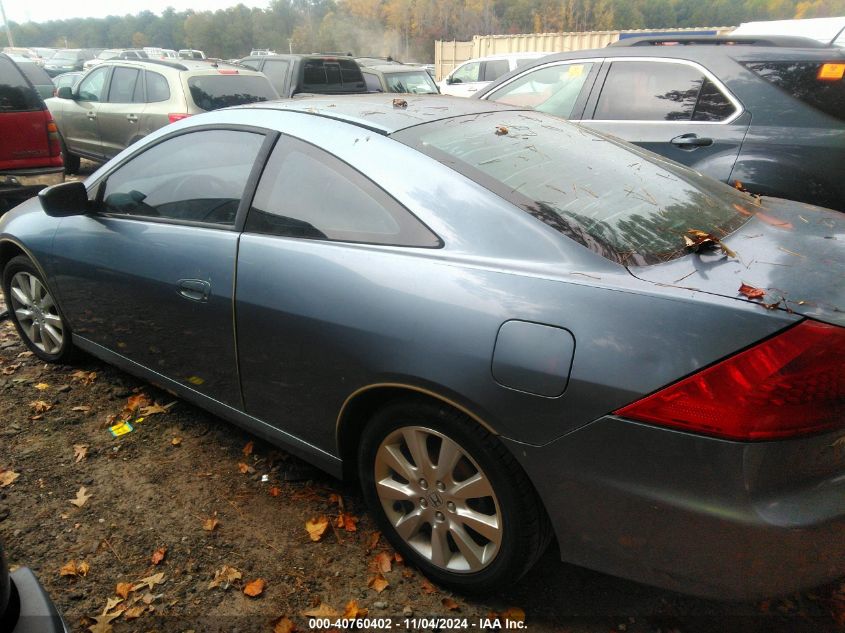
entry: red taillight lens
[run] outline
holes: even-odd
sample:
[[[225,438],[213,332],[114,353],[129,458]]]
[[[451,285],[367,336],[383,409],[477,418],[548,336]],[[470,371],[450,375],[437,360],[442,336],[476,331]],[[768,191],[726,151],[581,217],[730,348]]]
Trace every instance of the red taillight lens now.
[[[59,156],[61,153],[61,146],[57,127],[51,116],[48,113],[47,118],[46,129],[48,140],[48,144],[50,156]]]
[[[239,71],[235,69],[222,69],[218,70],[219,75],[220,74],[231,75],[239,74]]]
[[[798,325],[757,345],[614,412],[614,414],[631,419],[736,440],[769,440],[819,432],[845,425],[845,328],[805,320]]]
[[[169,113],[168,116],[169,122],[172,123],[189,117],[191,114],[183,113]]]

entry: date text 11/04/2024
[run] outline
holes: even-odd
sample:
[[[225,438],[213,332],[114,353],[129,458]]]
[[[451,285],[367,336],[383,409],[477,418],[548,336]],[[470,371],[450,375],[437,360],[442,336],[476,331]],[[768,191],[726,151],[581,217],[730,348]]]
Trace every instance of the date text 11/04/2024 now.
[[[472,630],[486,631],[509,630],[522,630],[528,628],[524,621],[497,617],[481,618],[472,620],[468,618],[442,618],[438,617],[392,618],[339,619],[329,618],[309,618],[308,627],[313,630],[339,629],[344,630],[383,630],[416,631]]]

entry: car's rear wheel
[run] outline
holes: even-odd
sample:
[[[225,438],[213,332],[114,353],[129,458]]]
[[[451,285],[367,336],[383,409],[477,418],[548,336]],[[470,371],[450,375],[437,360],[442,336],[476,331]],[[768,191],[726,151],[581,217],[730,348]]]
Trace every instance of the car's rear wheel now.
[[[359,450],[359,474],[365,497],[384,533],[398,551],[439,584],[459,591],[476,592],[489,591],[515,581],[531,567],[548,544],[550,533],[547,517],[527,477],[511,455],[493,435],[459,412],[428,402],[394,402],[377,413],[367,426]]]
[[[3,272],[3,289],[10,315],[20,336],[29,349],[38,357],[48,362],[62,362],[69,359],[72,349],[70,329],[59,308],[54,296],[48,288],[41,274],[27,256],[16,256],[9,261]]]
[[[81,166],[81,160],[79,156],[70,153],[63,138],[61,138],[61,148],[66,174],[76,175],[79,171]]]

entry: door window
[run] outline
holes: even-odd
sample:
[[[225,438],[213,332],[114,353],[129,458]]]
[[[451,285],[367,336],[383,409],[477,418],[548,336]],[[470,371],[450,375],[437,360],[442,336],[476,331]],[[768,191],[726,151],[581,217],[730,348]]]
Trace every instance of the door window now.
[[[105,213],[148,217],[222,225],[233,225],[238,207],[248,178],[264,138],[262,134],[230,130],[207,130],[180,135],[162,142],[138,154],[107,177],[102,207]]]
[[[279,142],[266,166],[247,219],[245,231],[300,238],[408,246],[435,247],[440,245],[439,239],[411,214],[371,181],[342,161],[310,144],[284,136]]]
[[[80,101],[98,102],[102,100],[106,78],[111,68],[98,68],[91,73],[80,82],[78,93]]]
[[[488,98],[490,100],[520,107],[529,107],[564,118],[569,118],[594,63],[572,63],[548,66],[527,72],[491,94]]]
[[[624,62],[614,61],[611,65],[603,86],[593,118],[599,120],[682,121],[693,120],[700,93],[706,81],[704,74],[696,68],[687,64],[639,61]],[[697,120],[721,120],[734,111],[729,101],[730,109],[726,115],[724,102],[720,108],[704,104]],[[708,87],[712,100],[714,86]],[[720,98],[725,98],[716,90]]]
[[[470,62],[472,63],[467,63],[461,66],[452,74],[452,83],[466,83],[479,81],[480,66],[481,66],[480,62]]]
[[[366,84],[367,90],[373,92],[383,92],[380,81],[377,75],[370,73],[364,72],[363,74]]]
[[[288,71],[289,65],[287,61],[279,60],[267,60],[264,65],[263,72],[270,81],[274,88],[279,92],[283,90],[285,83],[286,76]]]
[[[493,81],[510,71],[508,60],[491,60],[484,63],[483,81]]]
[[[110,84],[108,100],[111,103],[129,103],[133,102],[140,71],[134,68],[120,67],[116,67],[113,72],[112,79]]]
[[[166,101],[170,99],[170,90],[167,80],[162,74],[150,71],[146,71],[146,85],[147,97],[146,101],[149,103]]]

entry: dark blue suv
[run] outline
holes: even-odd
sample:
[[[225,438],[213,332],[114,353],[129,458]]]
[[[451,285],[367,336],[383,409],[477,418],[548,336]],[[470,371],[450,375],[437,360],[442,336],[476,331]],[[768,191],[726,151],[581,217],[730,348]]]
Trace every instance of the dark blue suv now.
[[[845,211],[845,49],[825,46],[813,40],[793,37],[705,37],[683,36],[632,38],[603,49],[577,51],[544,57],[503,77],[480,92],[474,97],[538,109],[616,136],[694,168],[717,179],[757,194],[785,198]]]

